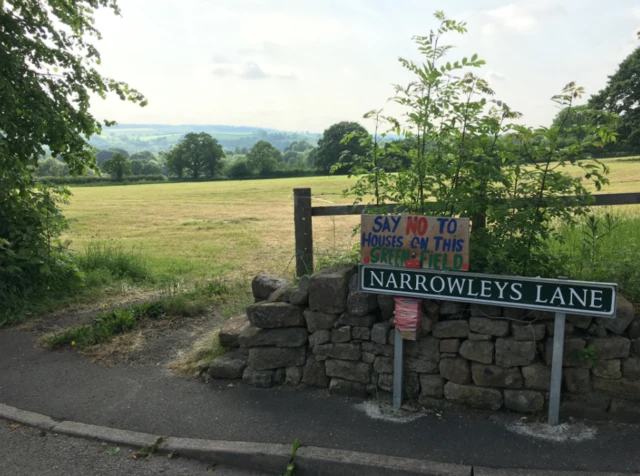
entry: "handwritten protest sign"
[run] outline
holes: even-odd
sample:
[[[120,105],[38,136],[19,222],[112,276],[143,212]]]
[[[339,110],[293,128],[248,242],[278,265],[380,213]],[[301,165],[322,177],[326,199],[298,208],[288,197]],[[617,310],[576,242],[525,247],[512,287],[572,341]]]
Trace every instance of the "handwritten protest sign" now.
[[[470,222],[468,218],[442,218],[411,215],[361,215],[361,263],[412,268],[424,268],[438,270],[460,270],[465,271],[469,269],[469,238]]]

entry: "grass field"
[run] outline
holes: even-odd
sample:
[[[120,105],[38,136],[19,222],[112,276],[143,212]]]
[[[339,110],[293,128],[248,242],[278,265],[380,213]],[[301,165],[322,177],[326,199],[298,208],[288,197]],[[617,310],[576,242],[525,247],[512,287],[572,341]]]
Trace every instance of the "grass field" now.
[[[347,177],[310,177],[304,178],[216,182],[151,184],[95,187],[76,187],[72,189],[74,196],[65,213],[74,220],[72,233],[68,235],[74,249],[81,249],[91,242],[116,240],[128,247],[139,249],[148,259],[155,272],[169,276],[205,278],[222,275],[237,278],[248,278],[261,271],[292,275],[294,269],[293,204],[292,189],[298,187],[312,187],[314,206],[351,203],[353,199],[342,197],[342,190],[352,182]],[[352,231],[358,217],[315,217],[313,227],[316,258],[348,249],[354,242]],[[609,159],[611,185],[602,192],[607,193],[640,191],[640,161]],[[617,207],[638,213],[638,207]]]

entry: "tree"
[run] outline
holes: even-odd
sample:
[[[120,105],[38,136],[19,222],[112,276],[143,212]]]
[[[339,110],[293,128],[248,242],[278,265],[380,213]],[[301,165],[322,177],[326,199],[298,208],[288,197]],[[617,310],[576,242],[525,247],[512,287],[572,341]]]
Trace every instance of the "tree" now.
[[[111,149],[103,150],[99,151],[96,155],[97,165],[101,166],[105,160],[112,158],[114,154],[119,153],[125,157],[125,158],[129,158],[129,154],[126,150],[119,148],[109,148]]]
[[[102,168],[105,172],[109,173],[112,177],[115,176],[118,181],[121,181],[125,175],[131,175],[132,172],[131,161],[121,154],[117,153],[113,155],[113,157],[107,160],[103,163]]]
[[[187,133],[184,138],[170,150],[165,159],[166,167],[181,179],[185,169],[189,169],[192,178],[197,179],[204,175],[212,179],[221,172],[223,165],[222,159],[225,157],[223,148],[212,136],[203,132],[201,133]]]
[[[48,157],[38,165],[38,175],[43,176],[63,176],[68,175],[69,171],[65,164],[56,159],[52,157]]]
[[[246,156],[247,163],[252,170],[256,171],[259,175],[263,175],[277,169],[283,162],[282,153],[267,141],[260,140],[250,149]]]
[[[619,66],[617,71],[611,75],[605,88],[590,98],[588,105],[591,109],[602,110],[619,115],[617,132],[618,132],[618,148],[630,153],[640,152],[640,47],[634,50]]]
[[[155,155],[150,151],[140,151],[132,154],[129,158],[132,161],[141,161],[145,162],[157,159]]]
[[[580,105],[562,109],[555,117],[552,123],[552,127],[558,127],[561,132],[559,136],[558,143],[560,147],[579,145],[586,141],[590,141],[590,126],[606,126],[615,128],[616,124],[615,116],[605,111],[592,109],[587,105]],[[594,154],[602,154],[601,150],[593,148],[589,150]]]
[[[89,112],[90,98],[94,96],[105,97],[110,93],[143,106],[147,103],[141,94],[124,83],[103,77],[95,68],[101,57],[89,37],[100,39],[100,35],[94,26],[93,12],[100,7],[110,8],[116,15],[120,13],[116,0],[3,0],[0,5],[0,205],[0,294],[24,293],[26,289],[54,289],[58,286],[68,286],[63,277],[76,274],[64,245],[58,238],[66,225],[57,204],[69,195],[62,189],[50,189],[33,181],[39,159],[47,147],[52,156],[61,158],[72,174],[81,174],[88,168],[96,168],[96,159],[87,139],[102,132],[102,124]]]
[[[347,135],[353,134],[356,135],[368,134],[365,128],[359,124],[354,122],[341,122],[333,125],[324,131],[323,136],[318,142],[318,146],[313,157],[314,160],[313,165],[318,169],[328,173],[332,167],[342,160],[345,165],[339,168],[335,173],[345,173],[349,170],[348,161],[348,157],[357,155],[362,156],[367,152],[364,146],[360,144],[360,140],[351,140],[347,143],[343,143],[343,138]]]

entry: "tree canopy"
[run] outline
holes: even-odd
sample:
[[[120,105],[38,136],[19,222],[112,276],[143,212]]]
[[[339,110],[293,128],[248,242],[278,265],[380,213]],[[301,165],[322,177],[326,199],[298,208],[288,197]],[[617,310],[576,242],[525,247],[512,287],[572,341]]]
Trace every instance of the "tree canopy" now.
[[[276,148],[268,142],[261,140],[256,143],[249,151],[246,156],[246,160],[249,168],[261,175],[277,169],[283,162],[282,153]]]
[[[5,0],[0,3],[0,197],[0,279],[0,291],[23,289],[25,285],[34,287],[43,282],[49,289],[67,273],[73,273],[70,267],[60,270],[70,262],[63,245],[57,238],[65,226],[57,201],[65,198],[65,192],[47,189],[44,185],[35,183],[34,177],[40,158],[45,156],[45,149],[64,162],[72,173],[81,174],[88,168],[96,168],[96,158],[86,139],[102,131],[102,125],[89,110],[91,96],[105,97],[111,92],[123,99],[145,106],[146,98],[125,83],[104,77],[94,68],[100,61],[99,52],[89,39],[101,37],[94,25],[94,11],[101,7],[110,8],[116,15],[120,12],[115,0]]]
[[[634,50],[619,66],[617,71],[611,75],[605,88],[593,96],[588,102],[589,108],[607,111],[618,115],[618,148],[622,148],[631,153],[640,152],[640,47]]]
[[[102,165],[102,169],[113,177],[117,178],[118,181],[122,180],[125,175],[131,175],[132,172],[131,161],[123,155],[119,153],[115,153],[111,158],[106,160]]]
[[[204,176],[209,178],[213,178],[221,172],[223,166],[224,150],[217,140],[207,133],[188,133],[181,141],[165,154],[165,164],[168,170],[179,178],[183,177],[185,170],[190,172],[191,178],[198,179]]]
[[[313,161],[313,165],[318,169],[328,173],[342,158],[345,163],[348,161],[349,156],[361,156],[366,154],[366,148],[361,144],[359,138],[354,138],[343,144],[343,138],[348,135],[368,135],[367,129],[355,122],[343,122],[334,124],[324,131],[323,136],[318,142],[318,146],[314,153],[311,157]],[[348,171],[349,167],[346,165],[338,169],[338,173],[343,173]]]

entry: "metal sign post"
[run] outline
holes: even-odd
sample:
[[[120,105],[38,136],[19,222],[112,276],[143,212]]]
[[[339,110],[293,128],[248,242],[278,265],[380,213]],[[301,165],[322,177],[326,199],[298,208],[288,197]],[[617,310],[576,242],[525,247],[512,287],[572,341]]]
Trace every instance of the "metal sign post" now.
[[[563,363],[565,326],[566,314],[558,312],[555,315],[553,344],[552,365],[550,388],[548,423],[551,425],[557,425],[559,421],[559,413],[561,390]]]
[[[400,409],[402,402],[403,371],[403,341],[399,330],[395,328],[394,335],[394,362],[393,385],[393,408]]]

